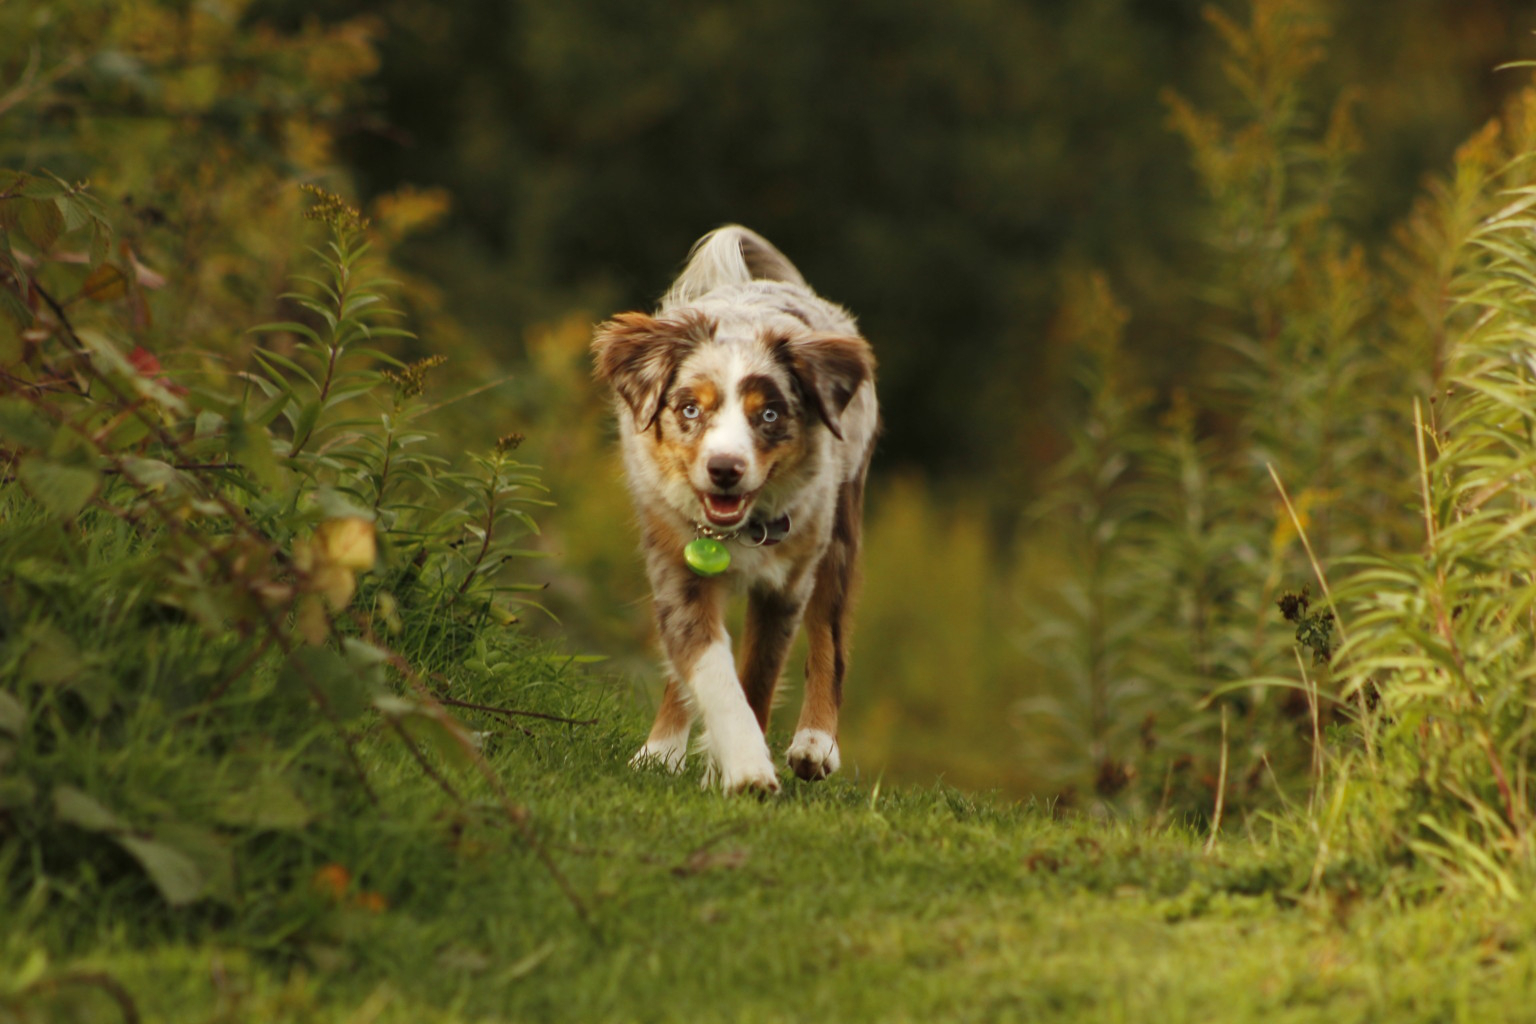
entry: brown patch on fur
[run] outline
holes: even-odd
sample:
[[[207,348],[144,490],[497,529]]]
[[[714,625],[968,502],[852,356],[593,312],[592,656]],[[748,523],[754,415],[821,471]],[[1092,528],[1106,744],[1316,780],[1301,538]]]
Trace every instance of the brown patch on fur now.
[[[690,385],[692,396],[703,412],[708,413],[715,411],[721,402],[718,389],[714,383],[708,380],[701,380]]]
[[[676,678],[669,678],[665,690],[662,702],[648,737],[648,741],[659,742],[673,739],[678,733],[685,732],[691,727],[693,716],[685,698],[680,684]]]
[[[787,399],[778,383],[771,377],[759,374],[744,376],[738,384],[738,391],[742,397],[744,409],[749,418],[757,417],[764,409],[773,408],[787,417],[791,410]]]
[[[682,546],[692,537],[685,536],[667,519],[649,510],[642,510],[642,540],[646,552],[658,552],[673,549],[680,551]]]
[[[856,585],[856,571],[867,461],[857,476],[840,485],[831,545],[817,567],[814,591],[805,614],[805,628],[809,645],[804,700],[797,729],[818,729],[836,738],[838,731],[838,718],[848,661],[848,629]]]
[[[653,458],[664,477],[671,479],[688,479],[689,468],[697,458],[698,448],[704,433],[702,426],[706,416],[690,423],[675,415],[657,417],[655,434],[647,436],[646,441],[651,447]],[[663,429],[663,424],[668,424],[674,429]]]
[[[698,446],[712,417],[722,403],[720,391],[716,384],[703,377],[671,387],[666,407],[657,413],[655,435],[647,439],[658,466],[665,477],[688,479],[690,468],[698,456]],[[697,405],[701,411],[697,419],[691,420],[683,418],[680,411],[689,404]]]
[[[723,586],[718,580],[699,577],[687,568],[680,555],[682,548],[690,539],[668,520],[650,510],[642,510],[642,518],[648,574],[652,588],[657,632],[676,678],[687,678],[699,656],[720,635],[724,600]]]
[[[840,417],[861,385],[874,378],[875,360],[869,344],[862,337],[816,333],[768,339],[770,348],[790,371],[807,401],[834,435],[842,441]]]
[[[796,464],[803,455],[805,447],[803,431],[798,429],[795,410],[777,381],[766,375],[750,375],[743,378],[737,386],[742,399],[743,412],[752,427],[754,446],[759,456],[768,462],[769,477],[784,463]],[[771,409],[779,415],[772,423],[762,420],[764,412]]]
[[[655,423],[660,412],[662,399],[684,357],[698,344],[713,338],[717,325],[711,318],[692,310],[659,318],[636,312],[620,314],[595,328],[592,346],[596,376],[611,385],[633,414],[638,429],[645,430]]]
[[[701,578],[671,557],[660,556],[664,563],[658,572],[651,573],[657,626],[661,642],[675,673],[686,679],[704,650],[720,637],[724,598],[723,589],[717,580]]]

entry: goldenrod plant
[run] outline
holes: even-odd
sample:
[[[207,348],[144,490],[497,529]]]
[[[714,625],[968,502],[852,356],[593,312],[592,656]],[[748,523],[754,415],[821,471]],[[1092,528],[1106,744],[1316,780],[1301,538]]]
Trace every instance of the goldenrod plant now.
[[[1536,378],[1532,365],[1536,261],[1531,210],[1535,208],[1536,96],[1527,90],[1511,105],[1497,130],[1484,133],[1459,154],[1456,171],[1418,221],[1460,234],[1438,326],[1440,369],[1433,394],[1413,396],[1413,431],[1397,441],[1416,458],[1417,536],[1393,552],[1377,552],[1336,574],[1344,641],[1339,656],[1345,679],[1344,695],[1359,710],[1361,741],[1340,753],[1341,788],[1356,843],[1379,856],[1420,858],[1441,868],[1449,880],[1512,896],[1524,890],[1533,866],[1529,681],[1536,654],[1531,625],[1533,489],[1531,470],[1536,454]]]

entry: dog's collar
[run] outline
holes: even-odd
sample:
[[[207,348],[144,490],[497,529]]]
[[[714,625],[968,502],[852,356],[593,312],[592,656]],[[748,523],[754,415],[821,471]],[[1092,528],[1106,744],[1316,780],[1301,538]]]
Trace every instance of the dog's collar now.
[[[694,523],[697,537],[721,541],[736,541],[748,547],[763,547],[776,545],[784,540],[793,528],[790,514],[786,513],[772,520],[752,519],[736,530],[721,530],[707,523]]]
[[[787,513],[773,520],[750,520],[738,530],[723,531],[704,523],[695,523],[696,538],[684,546],[683,553],[685,562],[693,572],[700,576],[711,577],[724,573],[731,565],[731,556],[725,541],[736,541],[748,547],[765,547],[778,544],[788,535],[792,527],[791,517]]]

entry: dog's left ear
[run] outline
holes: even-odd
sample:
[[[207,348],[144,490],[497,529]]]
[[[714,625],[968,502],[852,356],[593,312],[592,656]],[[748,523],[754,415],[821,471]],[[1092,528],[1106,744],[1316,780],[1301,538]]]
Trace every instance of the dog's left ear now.
[[[637,429],[643,432],[654,424],[660,413],[663,398],[683,358],[698,344],[713,336],[714,324],[705,317],[694,315],[678,318],[655,318],[643,313],[622,313],[595,328],[592,344],[596,376],[611,385],[632,412]]]
[[[778,351],[808,399],[833,435],[842,441],[841,416],[861,385],[874,376],[875,360],[871,347],[862,337],[826,334],[812,334],[783,339],[778,346]]]

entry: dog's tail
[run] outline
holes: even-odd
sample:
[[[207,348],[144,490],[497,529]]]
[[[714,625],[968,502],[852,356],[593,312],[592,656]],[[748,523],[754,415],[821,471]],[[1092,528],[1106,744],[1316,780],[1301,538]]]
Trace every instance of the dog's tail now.
[[[756,280],[782,281],[804,286],[806,282],[790,260],[759,234],[739,225],[725,225],[703,236],[693,247],[685,267],[661,301],[661,309],[690,304],[717,287],[730,284],[744,284]]]

